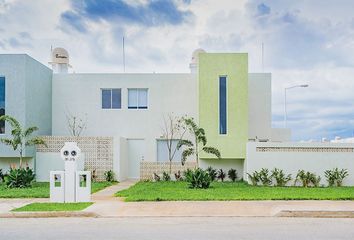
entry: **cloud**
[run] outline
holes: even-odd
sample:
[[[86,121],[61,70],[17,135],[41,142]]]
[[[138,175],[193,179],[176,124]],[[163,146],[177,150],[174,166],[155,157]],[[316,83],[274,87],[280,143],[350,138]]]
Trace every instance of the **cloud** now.
[[[150,0],[145,4],[129,4],[128,2],[121,0],[114,0],[106,1],[103,5],[101,0],[84,0],[80,2],[73,0],[72,5],[73,9],[65,12],[61,16],[62,20],[80,32],[88,31],[84,21],[99,21],[103,20],[118,24],[135,24],[147,27],[170,25],[178,25],[183,23],[193,16],[189,10],[180,10],[174,1],[170,0]],[[190,4],[190,1],[184,2]]]

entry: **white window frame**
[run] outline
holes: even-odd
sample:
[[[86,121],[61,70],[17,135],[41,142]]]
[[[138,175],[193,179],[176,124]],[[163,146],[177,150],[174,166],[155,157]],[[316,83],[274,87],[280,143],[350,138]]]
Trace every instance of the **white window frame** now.
[[[101,100],[101,104],[100,106],[101,110],[121,110],[122,108],[122,88],[102,88],[100,89],[101,95],[100,94]],[[111,98],[110,96],[111,102],[111,107],[109,108],[103,108],[103,90],[110,90],[111,92]],[[114,108],[112,107],[113,105],[112,90],[120,90],[120,108]]]
[[[147,88],[128,88],[127,97],[127,108],[130,110],[145,110],[149,109],[149,89]],[[137,106],[135,107],[130,107],[129,104],[129,91],[131,90],[136,90],[137,92],[137,99],[136,97]],[[139,104],[139,91],[142,90],[146,90],[147,94],[146,97],[147,95],[146,104],[146,108],[144,107],[140,107]]]

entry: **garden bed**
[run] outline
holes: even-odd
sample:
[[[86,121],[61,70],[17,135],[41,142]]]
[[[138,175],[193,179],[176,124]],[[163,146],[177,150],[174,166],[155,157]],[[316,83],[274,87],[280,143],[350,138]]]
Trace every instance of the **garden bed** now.
[[[354,187],[311,187],[307,188],[301,187],[275,187],[253,186],[243,182],[212,182],[210,189],[192,189],[188,188],[188,183],[184,182],[140,182],[127,189],[116,193],[116,196],[121,197],[125,197],[125,201],[180,201],[184,200],[188,201],[213,200],[288,200],[354,200]]]
[[[50,193],[49,192],[49,183],[47,182],[35,182],[31,188],[6,188],[5,184],[1,183],[0,184],[0,198],[49,198]],[[91,190],[93,194],[94,193],[112,185],[116,183],[104,182],[93,182],[91,186]]]

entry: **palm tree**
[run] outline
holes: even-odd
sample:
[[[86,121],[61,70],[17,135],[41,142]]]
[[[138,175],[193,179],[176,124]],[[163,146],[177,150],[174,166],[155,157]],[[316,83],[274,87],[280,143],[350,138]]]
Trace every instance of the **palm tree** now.
[[[179,149],[183,146],[187,148],[182,152],[182,164],[183,166],[188,156],[195,155],[196,163],[197,161],[197,166],[199,166],[199,154],[202,150],[203,151],[207,153],[215,155],[216,157],[220,159],[221,155],[218,149],[211,147],[206,146],[207,142],[205,131],[203,128],[201,128],[195,123],[193,118],[183,118],[186,127],[193,136],[194,138],[194,144],[192,141],[183,139],[179,141],[177,148]]]
[[[11,133],[12,138],[0,138],[0,142],[4,144],[12,147],[14,151],[18,151],[19,152],[20,162],[20,168],[22,168],[23,151],[24,151],[25,146],[46,145],[45,141],[41,138],[37,136],[31,137],[32,133],[38,130],[38,127],[33,126],[26,129],[23,129],[20,123],[14,118],[8,115],[4,115],[0,117],[0,121],[4,121],[9,123],[12,128]]]

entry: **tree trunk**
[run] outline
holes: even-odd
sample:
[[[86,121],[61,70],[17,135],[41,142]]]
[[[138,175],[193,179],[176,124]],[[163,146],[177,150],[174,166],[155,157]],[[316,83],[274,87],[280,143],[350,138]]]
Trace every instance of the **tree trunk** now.
[[[22,149],[20,152],[20,163],[19,167],[22,168]]]

